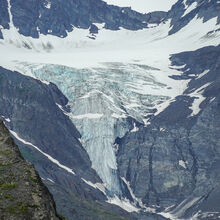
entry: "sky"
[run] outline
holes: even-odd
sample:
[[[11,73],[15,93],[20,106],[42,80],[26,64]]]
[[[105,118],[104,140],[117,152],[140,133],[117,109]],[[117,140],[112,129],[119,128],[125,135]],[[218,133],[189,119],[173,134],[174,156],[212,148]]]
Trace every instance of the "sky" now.
[[[171,8],[173,4],[177,2],[177,0],[102,0],[110,4],[111,4],[123,7],[131,7],[132,9],[142,13],[146,13],[154,11],[167,11]]]

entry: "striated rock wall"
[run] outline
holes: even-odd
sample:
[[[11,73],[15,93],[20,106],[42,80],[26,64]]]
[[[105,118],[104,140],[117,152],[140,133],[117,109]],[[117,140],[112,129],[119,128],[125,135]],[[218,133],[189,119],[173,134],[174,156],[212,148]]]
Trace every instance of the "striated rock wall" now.
[[[151,206],[167,207],[178,203],[184,201],[181,205],[172,211],[177,218],[188,217],[192,216],[198,206],[203,210],[212,212],[216,212],[214,216],[216,218],[219,216],[220,208],[214,205],[218,203],[219,188],[220,176],[218,171],[220,167],[220,89],[219,73],[220,71],[219,61],[219,51],[220,47],[206,47],[193,52],[187,52],[171,56],[172,63],[179,66],[185,64],[185,66],[181,69],[184,73],[179,81],[188,77],[192,79],[183,95],[178,97],[162,112],[151,120],[151,124],[147,127],[141,127],[136,133],[127,133],[122,139],[118,139],[119,150],[117,155],[117,159],[120,175],[130,182],[132,188],[136,196],[141,198],[144,203]],[[193,91],[200,91],[200,96],[193,97]],[[210,219],[205,215],[201,214],[201,218]],[[209,205],[209,200],[212,207]]]

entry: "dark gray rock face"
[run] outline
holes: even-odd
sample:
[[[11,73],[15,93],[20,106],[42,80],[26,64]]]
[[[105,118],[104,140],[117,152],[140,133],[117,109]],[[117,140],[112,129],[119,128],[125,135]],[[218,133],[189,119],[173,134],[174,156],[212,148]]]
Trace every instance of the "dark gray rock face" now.
[[[220,167],[220,79],[219,75],[220,69],[220,46],[217,47],[209,47],[203,48],[194,52],[187,52],[171,56],[171,60],[174,65],[179,65],[186,64],[184,75],[195,74],[183,96],[179,96],[172,104],[157,116],[151,120],[151,124],[147,127],[140,127],[139,131],[135,133],[129,133],[123,138],[118,140],[119,148],[117,157],[120,175],[130,182],[133,190],[136,196],[141,198],[144,203],[148,205],[157,205],[161,207],[166,207],[177,204],[185,199],[189,200],[172,211],[178,217],[192,217],[194,213],[200,209],[195,208],[188,212],[186,210],[196,203],[203,212],[220,212],[220,206],[207,206],[209,199],[213,203],[217,203],[219,199],[217,194],[213,194],[213,191],[218,192],[220,176],[218,171]],[[191,92],[201,87],[201,92],[205,99],[200,105],[201,110],[199,114],[195,116],[191,116],[192,110],[189,108],[193,103],[196,98],[188,96]],[[207,74],[198,77],[206,69],[210,70]],[[199,218],[205,218],[202,213]],[[189,202],[191,206],[186,206]]]
[[[64,5],[62,0],[50,0],[52,1],[42,0],[39,1],[35,0],[24,2],[20,0],[10,0],[14,26],[19,29],[19,33],[26,36],[30,36],[34,38],[38,38],[39,33],[55,35],[61,37],[66,37],[68,32],[72,31],[74,27],[86,29],[91,27],[94,31],[94,23],[105,23],[105,28],[113,30],[117,30],[121,27],[132,30],[136,30],[146,28],[148,23],[160,23],[167,13],[165,12],[156,12],[145,15],[134,11],[129,8],[122,8],[110,5],[100,0],[86,0],[82,1],[78,0],[67,1]],[[7,4],[6,0],[1,0],[5,2],[1,5],[0,12],[1,18],[0,22],[8,24]],[[8,27],[3,26],[4,28]],[[6,16],[2,15],[6,14]]]
[[[3,38],[1,30],[2,28],[7,29],[9,29],[9,16],[7,8],[8,7],[7,5],[7,1],[5,0],[0,0],[0,16],[1,14],[0,19],[0,39],[2,39]]]
[[[32,165],[24,160],[20,153],[19,149],[15,144],[12,138],[11,138],[7,129],[4,125],[2,121],[0,121],[0,189],[0,219],[3,220],[47,220],[45,219],[56,220],[61,219],[56,212],[55,204],[53,198],[46,187],[43,184],[39,176]]]

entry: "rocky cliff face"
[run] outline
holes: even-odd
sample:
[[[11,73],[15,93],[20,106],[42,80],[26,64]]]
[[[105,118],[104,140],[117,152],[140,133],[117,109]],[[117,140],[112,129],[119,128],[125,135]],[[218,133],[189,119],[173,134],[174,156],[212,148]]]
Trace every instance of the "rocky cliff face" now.
[[[26,219],[27,220],[33,219],[37,220],[41,219],[42,220],[55,220],[62,219],[57,215],[54,201],[52,196],[47,189],[43,184],[39,176],[32,165],[24,160],[19,151],[12,138],[11,138],[7,129],[1,120],[0,125],[0,219],[5,220],[13,220],[17,219],[22,220]]]
[[[95,23],[104,23],[106,29],[117,30],[121,27],[132,30],[136,30],[146,28],[148,23],[159,23],[165,16],[167,12],[150,13],[146,15],[133,11],[129,8],[121,8],[116,6],[112,6],[100,0],[85,0],[87,1],[72,0],[65,4],[59,0],[47,1],[49,0],[33,1],[29,1],[24,4],[21,0],[14,0],[10,1],[6,0],[1,0],[1,7],[0,9],[5,16],[1,18],[0,25],[5,28],[9,29],[9,15],[12,15],[14,26],[19,29],[19,33],[25,36],[30,36],[35,38],[39,37],[39,34],[49,34],[61,37],[66,37],[69,32],[76,28],[90,29],[90,33],[98,33],[98,28]],[[9,12],[7,9],[9,6]]]
[[[169,207],[181,201],[182,203],[171,211],[174,218],[188,218],[195,213],[195,207],[202,207],[197,216],[198,219],[217,219],[220,211],[219,206],[210,206],[209,212],[214,214],[210,216],[203,213],[205,209],[207,213],[207,200],[216,201],[213,203],[217,204],[219,199],[217,193],[214,197],[213,192],[218,192],[219,187],[219,179],[220,145],[220,103],[219,54],[220,46],[204,48],[194,52],[187,52],[172,56],[171,61],[176,65],[180,66],[185,63],[184,74],[178,80],[182,80],[187,77],[191,77],[191,81],[187,89],[182,96],[177,97],[173,103],[156,117],[152,118],[151,123],[148,127],[140,127],[139,131],[125,135],[122,139],[118,139],[119,150],[117,156],[120,175],[130,182],[136,196],[141,197],[143,202],[148,205],[153,205]],[[192,109],[196,110],[196,101],[199,101],[200,97],[192,97],[189,94],[198,89],[204,97],[200,102],[198,106],[200,114],[194,115]],[[201,74],[206,70],[207,74]]]

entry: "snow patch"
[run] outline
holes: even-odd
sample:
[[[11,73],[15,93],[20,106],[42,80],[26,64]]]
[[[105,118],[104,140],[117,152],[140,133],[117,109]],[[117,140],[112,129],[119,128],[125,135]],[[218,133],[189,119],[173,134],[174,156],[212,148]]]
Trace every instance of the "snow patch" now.
[[[186,167],[187,164],[188,163],[182,160],[179,160],[179,166],[184,167],[182,168],[187,169],[187,165]]]
[[[135,202],[138,203],[138,204],[144,211],[145,212],[155,213],[156,212],[155,209],[148,207],[147,207],[142,203],[141,199],[136,197],[134,194],[132,189],[130,185],[130,182],[128,181],[123,177],[120,178],[123,180],[123,181],[127,186],[130,193],[130,194]]]
[[[199,75],[197,78],[198,79],[202,78],[203,76],[207,74],[210,70],[206,70],[200,74]]]
[[[179,70],[185,67],[187,65],[186,64],[179,66],[171,65],[170,68]]]
[[[191,97],[195,98],[193,102],[191,107],[189,107],[192,111],[192,113],[187,117],[192,117],[196,115],[201,111],[200,106],[200,104],[207,98],[202,95],[202,91],[212,83],[206,83],[206,84],[196,90],[190,94],[188,95]]]
[[[183,17],[190,13],[192,11],[197,7],[198,3],[197,2],[193,2],[192,4],[187,7],[183,15],[181,16]]]
[[[57,103],[56,104],[61,111],[64,111],[62,106]]]
[[[169,212],[164,212],[166,211],[158,213],[157,214],[161,215],[166,218],[173,220],[178,220],[182,219],[180,218],[185,212],[185,211],[191,207],[202,198],[200,197],[194,197],[196,198],[187,199],[183,200],[175,209]]]
[[[6,116],[1,116],[3,120],[9,123],[12,121],[10,119],[5,117]]]
[[[176,100],[171,99],[169,100],[168,100],[160,104],[155,106],[155,107],[157,110],[158,111],[154,114],[155,116],[158,115],[166,109],[171,103],[175,101]]]
[[[11,130],[9,130],[12,135],[19,141],[26,145],[32,146],[34,148],[49,159],[52,162],[61,168],[74,175],[75,175],[74,171],[71,169],[61,164],[59,164],[61,163],[46,153],[41,150],[37,147],[31,143],[26,141],[23,139],[19,137],[17,133]]]
[[[148,126],[152,123],[150,123],[150,119],[143,119],[143,122],[146,128]]]
[[[11,120],[9,118],[5,118],[5,121],[10,122]]]
[[[55,183],[52,179],[48,178],[46,179],[53,183]]]
[[[137,212],[141,209],[139,209],[132,204],[130,202],[128,199],[120,199],[116,196],[115,196],[112,198],[108,197],[108,200],[105,202],[116,205],[120,207],[128,212]]]
[[[46,5],[45,3],[45,8],[50,9],[51,7],[51,2],[49,1],[47,1]]]
[[[94,188],[99,190],[104,194],[106,195],[106,191],[105,193],[106,188],[106,184],[100,183],[95,183],[95,184],[90,181],[88,181],[83,178],[81,178],[84,182]]]
[[[216,98],[217,97],[213,97],[210,101],[210,103],[214,101]]]
[[[179,219],[175,217],[175,216],[168,212],[159,212],[161,213],[156,213],[158,214],[166,218],[166,219],[173,220],[179,220]]]
[[[120,115],[116,113],[112,113],[114,114],[110,115],[114,118],[126,118],[128,117],[124,114],[120,114]]]
[[[104,115],[103,114],[93,113],[86,113],[88,114],[78,115],[73,115],[72,118],[77,119],[84,119],[82,118],[95,119],[102,118]]]
[[[163,132],[167,130],[164,128],[160,128],[160,132]]]
[[[135,127],[129,132],[131,132],[133,133],[139,131],[139,129],[136,125],[136,124],[135,122],[133,126]]]

